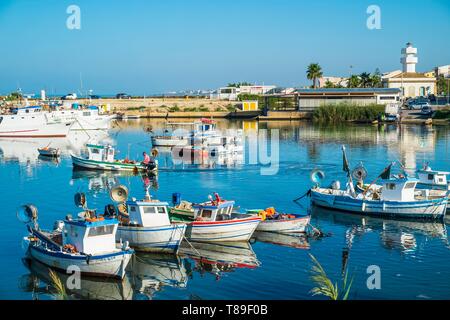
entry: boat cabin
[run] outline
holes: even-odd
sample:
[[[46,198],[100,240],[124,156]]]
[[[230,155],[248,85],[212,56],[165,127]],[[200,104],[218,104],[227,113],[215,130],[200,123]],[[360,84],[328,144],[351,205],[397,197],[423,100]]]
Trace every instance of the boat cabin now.
[[[215,133],[216,127],[216,125],[214,121],[209,119],[201,119],[201,121],[195,123],[195,127],[194,134],[210,134]]]
[[[220,200],[218,201],[217,200],[191,205],[194,210],[194,220],[216,221],[227,220],[231,219],[231,216],[235,202],[226,200]]]
[[[134,199],[126,202],[128,215],[129,215],[129,224],[137,226],[144,227],[166,226],[171,224],[168,213],[168,203],[157,200],[144,200],[138,201]]]
[[[22,115],[33,114],[42,112],[42,108],[39,106],[27,106],[23,107],[17,108],[12,109],[12,113],[16,115]]]
[[[77,252],[82,252],[86,254],[96,254],[104,252],[110,252],[116,250],[116,233],[118,224],[118,220],[114,218],[104,218],[102,219],[92,219],[95,221],[89,221],[85,219],[69,220],[64,220],[64,227],[62,233],[63,245],[70,245],[74,246]]]
[[[450,173],[450,172],[432,170],[429,166],[425,166],[422,170],[417,171],[419,182],[419,183],[429,185],[431,185],[446,186],[448,181],[447,182],[447,177]]]
[[[110,162],[114,162],[115,152],[114,148],[113,147],[109,145],[105,146],[99,145],[90,144],[86,144],[86,145],[88,152],[88,159],[90,160],[99,161]]]
[[[411,201],[415,201],[415,190],[418,180],[410,178],[401,178],[399,179],[389,179],[383,180],[381,193],[380,200],[393,201],[404,201],[402,202]]]

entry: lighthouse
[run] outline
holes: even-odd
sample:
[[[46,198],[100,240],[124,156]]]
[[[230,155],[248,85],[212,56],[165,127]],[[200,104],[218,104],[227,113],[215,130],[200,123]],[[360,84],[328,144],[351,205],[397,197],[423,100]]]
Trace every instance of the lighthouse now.
[[[406,48],[401,49],[401,53],[402,55],[400,61],[402,63],[403,67],[403,72],[408,73],[415,73],[416,71],[416,65],[418,62],[417,52],[417,48],[415,48],[411,45],[413,44],[409,42],[406,44]]]

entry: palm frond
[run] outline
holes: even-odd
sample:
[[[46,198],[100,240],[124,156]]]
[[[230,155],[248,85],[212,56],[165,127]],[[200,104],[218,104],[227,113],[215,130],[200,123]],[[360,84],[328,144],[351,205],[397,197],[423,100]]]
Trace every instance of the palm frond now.
[[[56,295],[61,298],[64,299],[68,298],[67,297],[67,294],[64,286],[60,278],[59,277],[53,270],[49,269],[49,275],[51,279],[51,283],[52,287],[56,290]]]

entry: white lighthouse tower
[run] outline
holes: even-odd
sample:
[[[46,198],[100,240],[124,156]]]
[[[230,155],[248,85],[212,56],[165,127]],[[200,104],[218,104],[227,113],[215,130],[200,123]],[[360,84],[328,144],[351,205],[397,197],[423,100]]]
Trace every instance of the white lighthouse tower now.
[[[418,62],[417,52],[417,48],[414,48],[410,42],[406,43],[406,48],[401,49],[402,56],[400,60],[403,66],[403,72],[410,73],[415,73],[416,71],[416,65]]]

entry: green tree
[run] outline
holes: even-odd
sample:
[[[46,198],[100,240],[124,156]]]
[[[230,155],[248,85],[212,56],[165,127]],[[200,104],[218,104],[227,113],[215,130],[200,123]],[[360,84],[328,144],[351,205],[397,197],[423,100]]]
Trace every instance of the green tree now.
[[[323,76],[322,70],[319,64],[317,63],[312,63],[308,66],[307,71],[307,79],[313,81],[313,88],[316,88],[317,86],[317,79]]]
[[[449,90],[450,78],[446,78],[442,75],[440,75],[437,80],[437,94],[440,95],[442,94],[447,95],[449,94]]]
[[[228,87],[234,87],[238,88],[242,86],[250,86],[254,84],[247,82],[238,82],[236,83],[230,83],[229,82]]]
[[[360,87],[365,88],[366,88],[370,87],[371,83],[371,77],[370,73],[364,72],[359,75],[360,79]]]
[[[378,88],[382,87],[382,82],[381,73],[378,67],[372,75],[370,75],[370,86],[373,88]]]
[[[334,88],[336,87],[334,83],[333,83],[329,80],[328,79],[325,83],[324,87],[327,88]]]
[[[347,87],[350,88],[358,88],[360,86],[361,82],[359,76],[355,75],[351,75],[348,81]]]

